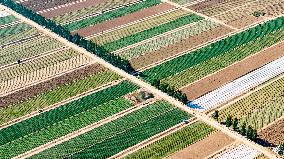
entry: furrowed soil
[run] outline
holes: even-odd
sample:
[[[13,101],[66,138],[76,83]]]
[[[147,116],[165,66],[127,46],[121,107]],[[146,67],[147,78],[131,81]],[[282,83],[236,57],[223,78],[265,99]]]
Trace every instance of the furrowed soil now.
[[[271,125],[266,128],[262,129],[258,134],[260,139],[261,139],[269,143],[274,145],[278,145],[284,143],[284,118],[283,118]]]
[[[35,11],[39,11],[44,9],[51,8],[61,5],[68,3],[71,3],[76,1],[78,0],[57,0],[53,1],[43,0],[28,0],[21,3],[22,4]]]
[[[136,58],[131,59],[130,62],[132,66],[136,69],[138,69],[154,63],[162,60],[170,56],[173,56],[181,52],[191,49],[208,41],[212,40],[228,33],[232,31],[232,30],[228,28],[223,26],[219,26],[219,27],[214,28],[191,37],[183,40],[179,42],[160,49],[155,51],[146,53]]]
[[[203,95],[220,87],[225,84],[230,82],[256,69],[281,57],[284,55],[284,42],[281,42],[281,43],[262,51],[254,55],[249,57],[244,60],[231,65],[220,71],[214,74],[208,76],[183,88],[181,90],[187,95],[190,100],[193,100]]]
[[[102,65],[96,64],[92,64],[81,69],[73,71],[74,72],[67,73],[61,76],[57,77],[45,82],[37,84],[27,88],[8,95],[3,97],[0,97],[0,107],[4,107],[9,105],[18,103],[29,99],[30,98],[40,94],[56,88],[69,83],[82,79],[86,77],[102,71],[106,69]]]
[[[82,36],[85,37],[105,31],[116,27],[119,26],[136,21],[162,12],[175,8],[175,7],[167,3],[163,3],[156,6],[144,9],[140,11],[134,12],[136,13],[127,14],[127,15],[104,22],[100,23],[96,25],[81,29],[77,31],[76,32]]]
[[[198,142],[193,144],[182,150],[168,157],[168,159],[201,159],[205,158],[210,155],[216,152],[221,150],[225,147],[233,143],[234,141],[234,139],[230,137],[219,131],[220,132],[216,132],[210,135],[204,139]]]

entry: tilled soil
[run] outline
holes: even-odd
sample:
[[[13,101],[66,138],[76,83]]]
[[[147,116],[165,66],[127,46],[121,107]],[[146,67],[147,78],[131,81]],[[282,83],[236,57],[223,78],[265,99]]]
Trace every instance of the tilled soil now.
[[[167,3],[163,3],[156,6],[144,9],[140,11],[139,11],[117,18],[92,26],[78,30],[77,33],[84,37],[90,36],[113,28],[119,26],[136,21],[137,20],[141,19],[157,14],[174,8],[175,7]]]
[[[103,71],[105,68],[101,65],[97,64],[93,64],[93,65],[88,66],[78,70],[68,73],[64,74],[64,75],[57,77],[45,82],[37,84],[27,88],[14,93],[3,97],[0,97],[0,107],[3,107],[23,101],[40,94],[51,90],[74,81],[79,80],[96,73]]]
[[[203,10],[209,7],[216,6],[217,4],[221,4],[225,2],[234,1],[232,0],[205,0],[205,1],[198,3],[194,5],[189,6],[188,8],[192,10],[197,11]]]
[[[51,8],[61,5],[68,3],[74,2],[78,0],[27,0],[29,1],[25,1],[20,4],[22,4],[35,11],[39,11],[44,9]]]
[[[204,78],[183,88],[182,92],[186,93],[189,99],[193,100],[197,98],[226,84],[260,67],[281,57],[284,55],[284,42],[282,42],[268,49],[261,51],[258,53],[245,59],[245,60],[239,62],[231,65],[220,71]]]
[[[168,157],[168,159],[201,159],[205,158],[213,153],[221,150],[225,147],[233,143],[234,141],[234,139],[228,136],[221,132],[215,132],[204,139],[187,147],[184,149]]]
[[[223,26],[221,26],[209,30],[202,33],[189,38],[183,40],[179,42],[160,49],[155,51],[146,53],[143,55],[136,58],[131,59],[130,62],[132,66],[136,69],[138,69],[154,63],[162,60],[179,53],[190,49],[209,41],[233,31]]]
[[[284,142],[284,118],[283,118],[271,125],[266,128],[265,128],[258,133],[260,139],[261,139],[271,144],[276,145],[283,144]]]

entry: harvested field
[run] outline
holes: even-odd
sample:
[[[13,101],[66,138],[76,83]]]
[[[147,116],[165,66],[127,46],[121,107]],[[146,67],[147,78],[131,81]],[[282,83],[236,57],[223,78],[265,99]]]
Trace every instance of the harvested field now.
[[[220,71],[201,80],[191,84],[183,88],[182,89],[183,92],[187,94],[188,98],[191,100],[193,100],[207,93],[216,89],[221,86],[242,76],[260,67],[281,57],[284,55],[284,42],[282,42],[272,47],[262,51],[244,60],[237,63],[231,65]]]
[[[260,139],[261,139],[273,145],[279,145],[283,143],[284,143],[284,119],[282,116],[282,119],[281,119],[267,127],[261,130],[258,134]]]
[[[174,8],[174,6],[172,6],[166,3],[162,3],[162,4],[152,7],[144,9],[140,11],[129,14],[115,19],[104,22],[99,24],[81,29],[77,31],[76,32],[85,37],[93,35],[118,26],[133,22],[138,20],[144,18],[151,16],[155,14],[169,10]]]
[[[191,37],[181,41],[181,42],[176,43],[152,52],[148,52],[143,55],[136,58],[131,59],[130,62],[135,69],[138,69],[162,60],[168,57],[190,49],[196,47],[194,46],[200,45],[206,42],[226,34],[232,31],[232,30],[223,26],[219,26],[221,27],[214,28]]]
[[[168,159],[201,159],[205,158],[210,155],[217,151],[219,151],[225,147],[233,143],[234,141],[235,140],[231,138],[223,133],[219,131],[210,135],[204,139],[187,147],[180,151],[168,157]]]
[[[0,98],[0,107],[4,107],[8,105],[14,104],[25,101],[32,97],[36,96],[40,94],[51,90],[59,87],[63,85],[66,85],[74,81],[75,81],[79,80],[96,73],[104,70],[106,69],[102,66],[98,64],[92,64],[92,65],[84,67],[84,68],[68,73],[58,77],[56,77],[48,81],[34,85],[25,89],[21,90],[7,96],[1,97]]]
[[[231,21],[226,24],[234,27],[237,28],[243,28],[255,23],[258,23],[264,20],[264,19],[260,17],[258,18],[252,15],[247,15],[239,19],[232,21]]]

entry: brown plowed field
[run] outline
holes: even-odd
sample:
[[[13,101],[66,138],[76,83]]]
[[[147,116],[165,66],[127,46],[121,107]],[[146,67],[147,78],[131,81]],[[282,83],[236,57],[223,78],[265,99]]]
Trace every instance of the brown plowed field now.
[[[230,1],[231,0],[206,0],[204,1],[190,6],[187,8],[194,10],[194,11],[198,11],[203,10],[210,7],[218,5],[218,4]]]
[[[240,62],[231,65],[222,70],[221,71],[209,76],[186,87],[181,90],[188,95],[189,100],[193,100],[207,93],[216,89],[221,86],[242,76],[262,66],[279,58],[284,55],[284,42],[283,42],[276,45],[275,46],[262,51]]]
[[[78,80],[85,78],[85,77],[96,73],[104,70],[105,68],[102,66],[98,64],[94,64],[83,68],[79,70],[74,71],[61,76],[57,77],[45,82],[37,84],[27,88],[14,93],[7,96],[1,97],[0,98],[0,107],[2,107],[17,103],[23,101],[40,94],[51,90],[56,88],[62,85],[64,85],[72,82]]]
[[[233,31],[223,26],[221,26],[209,30],[189,38],[183,40],[179,42],[160,49],[155,51],[146,53],[143,55],[136,58],[131,59],[130,62],[132,66],[136,69],[138,69],[154,63],[164,59],[168,57],[190,49],[209,41]]]
[[[85,37],[102,32],[109,29],[122,25],[133,22],[137,20],[142,19],[146,17],[160,13],[171,9],[175,7],[167,3],[163,3],[156,6],[144,9],[140,11],[134,13],[128,14],[125,16],[124,16],[107,21],[96,25],[81,29],[77,31],[81,36]]]
[[[261,17],[258,18],[252,15],[247,15],[241,18],[230,22],[226,22],[226,24],[240,29],[248,26],[254,23],[261,22],[263,20],[265,20]]]
[[[168,157],[168,159],[201,159],[205,158],[210,155],[216,152],[221,150],[225,147],[233,143],[234,141],[234,139],[233,139],[221,132],[215,132],[204,139],[196,143],[191,145],[184,149]]]
[[[260,138],[274,145],[278,145],[284,143],[284,118],[281,119],[273,124],[262,130],[258,133],[259,137]]]
[[[108,0],[89,0],[87,1],[78,3],[73,5],[69,5],[61,8],[56,9],[52,11],[46,12],[41,13],[41,15],[45,16],[46,18],[50,18],[61,15],[75,11],[83,9],[87,7],[90,7],[95,6],[101,3],[104,3]]]

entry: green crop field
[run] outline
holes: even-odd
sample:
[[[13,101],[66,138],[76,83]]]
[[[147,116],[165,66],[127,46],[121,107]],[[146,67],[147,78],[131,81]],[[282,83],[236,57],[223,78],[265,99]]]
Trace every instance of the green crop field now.
[[[23,23],[18,23],[20,24],[17,24],[10,26],[5,27],[0,29],[0,37],[1,39],[10,35],[16,34],[17,33],[22,32],[31,28],[32,27],[27,24]]]
[[[163,158],[168,156],[192,144],[205,138],[206,137],[215,130],[215,129],[202,122],[196,122],[170,135],[165,137],[160,140],[153,143],[127,156],[126,159],[150,159],[150,158],[154,159]]]
[[[107,71],[100,72],[96,74],[92,75],[81,80],[71,82],[71,83],[61,86],[55,89],[41,94],[35,97],[28,99],[25,101],[5,107],[0,108],[0,124],[4,123],[38,110],[49,106],[71,97],[96,88],[103,85],[115,80],[117,80],[121,78],[120,76],[112,72],[107,70]]]
[[[231,115],[233,118],[236,117],[240,119],[240,123],[245,123],[255,128],[256,129],[260,129],[279,118],[284,115],[284,105],[283,107],[284,99],[283,95],[284,89],[284,78],[280,78],[282,79],[277,80],[244,98],[241,99],[221,110],[220,111],[220,121],[225,121],[227,115]]]
[[[98,121],[128,108],[132,106],[131,102],[123,98],[119,99],[121,97],[131,92],[136,90],[138,87],[126,81],[125,81],[117,85],[100,91],[71,102],[56,108],[33,117],[8,127],[0,130],[1,137],[0,135],[0,152],[1,156],[8,156],[12,157],[20,154],[60,137]],[[31,145],[30,141],[37,141],[32,144]]]
[[[1,17],[0,18],[0,25],[3,25],[8,24],[14,22],[18,20],[17,18],[11,15],[7,15],[9,16]]]
[[[139,3],[128,6],[123,7],[118,9],[101,14],[97,16],[91,16],[87,18],[64,25],[69,31],[73,31],[77,30],[93,25],[109,20],[129,14],[140,10],[160,4],[162,2],[159,0],[146,0]]]
[[[146,139],[171,127],[179,123],[184,119],[191,117],[188,114],[174,107],[168,103],[163,101],[159,101],[146,107],[140,109],[120,118],[96,128],[91,131],[77,137],[40,153],[32,158],[65,158],[63,157],[72,158],[106,158],[111,156]]]

